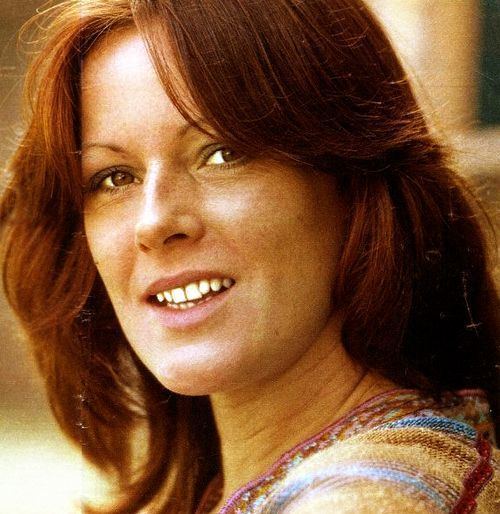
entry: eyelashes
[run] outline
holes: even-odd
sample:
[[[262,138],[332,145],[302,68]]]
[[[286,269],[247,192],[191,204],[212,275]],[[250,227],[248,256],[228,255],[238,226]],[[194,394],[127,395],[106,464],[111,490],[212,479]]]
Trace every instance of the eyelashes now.
[[[230,164],[238,161],[242,159],[244,156],[231,148],[222,146],[215,149],[209,150],[209,154],[205,160],[205,164],[209,166],[218,166]]]
[[[123,167],[111,167],[98,172],[91,177],[84,189],[85,194],[91,194],[100,191],[112,194],[126,189],[135,183],[135,184],[139,184],[143,181],[134,175],[129,168]]]
[[[108,194],[115,194],[124,192],[132,186],[141,184],[143,180],[132,168],[125,166],[112,166],[98,172],[91,176],[84,188],[84,195],[90,195],[99,193]],[[246,156],[225,145],[218,144],[216,145],[210,145],[203,149],[199,158],[200,163],[197,167],[198,171],[205,168],[208,170],[212,169],[225,170],[231,168],[236,165],[242,163],[246,160]]]

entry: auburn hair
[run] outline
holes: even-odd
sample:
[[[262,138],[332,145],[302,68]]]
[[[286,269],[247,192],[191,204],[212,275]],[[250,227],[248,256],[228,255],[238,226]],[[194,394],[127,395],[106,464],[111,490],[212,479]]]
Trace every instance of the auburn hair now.
[[[82,222],[83,195],[80,174],[80,112],[79,97],[81,62],[92,47],[110,31],[133,27],[143,36],[162,84],[181,114],[194,125],[210,126],[234,149],[254,156],[266,152],[282,160],[335,175],[349,212],[334,292],[335,304],[344,311],[343,342],[353,358],[404,386],[418,388],[435,395],[444,390],[481,387],[487,391],[492,401],[499,398],[494,372],[497,353],[495,339],[497,298],[489,271],[485,233],[480,225],[482,212],[467,186],[451,169],[447,153],[431,133],[415,99],[406,74],[379,23],[361,0],[73,0],[57,2],[34,20],[43,46],[31,63],[26,81],[27,128],[6,170],[8,183],[0,202],[3,278],[7,296],[32,344],[56,418],[67,436],[81,445],[85,457],[116,480],[117,500],[103,512],[118,514],[134,513],[146,507],[150,513],[192,513],[209,481],[220,471],[219,442],[208,398],[179,396],[163,388],[133,353],[122,332],[88,249]],[[174,67],[182,77],[182,85],[172,80]]]

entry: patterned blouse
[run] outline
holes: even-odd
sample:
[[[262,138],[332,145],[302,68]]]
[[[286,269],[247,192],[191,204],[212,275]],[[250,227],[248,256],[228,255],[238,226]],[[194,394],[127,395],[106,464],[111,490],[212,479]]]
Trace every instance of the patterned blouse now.
[[[445,394],[438,400],[422,395],[419,391],[398,389],[377,396],[359,406],[318,434],[288,451],[264,474],[235,492],[221,510],[219,514],[241,514],[366,513],[407,513],[500,514],[500,452],[495,446],[490,410],[484,394],[478,390],[465,390]],[[208,512],[220,501],[222,481],[217,477],[207,490],[196,514]]]

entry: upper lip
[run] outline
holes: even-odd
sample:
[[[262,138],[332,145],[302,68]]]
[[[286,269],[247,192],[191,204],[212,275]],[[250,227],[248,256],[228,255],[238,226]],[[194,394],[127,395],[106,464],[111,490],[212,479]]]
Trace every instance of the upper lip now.
[[[152,296],[154,296],[161,292],[184,286],[190,283],[196,282],[204,279],[221,278],[232,278],[234,281],[234,276],[218,270],[193,270],[191,271],[186,271],[173,275],[167,276],[155,281],[148,286],[143,296],[143,300],[147,300]]]

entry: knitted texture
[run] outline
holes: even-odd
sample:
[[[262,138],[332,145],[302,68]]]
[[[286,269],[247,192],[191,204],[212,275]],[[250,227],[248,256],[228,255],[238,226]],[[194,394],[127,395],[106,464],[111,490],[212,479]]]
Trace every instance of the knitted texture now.
[[[285,454],[263,475],[237,491],[227,502],[219,514],[305,514],[323,512],[334,512],[338,514],[381,513],[392,514],[404,512],[420,513],[493,514],[500,512],[500,452],[492,445],[493,433],[487,401],[481,391],[461,391],[444,395],[438,400],[426,397],[413,390],[396,390],[378,396],[360,406],[312,438],[300,444]],[[206,495],[206,504],[200,506],[199,513],[206,511],[216,496],[221,484],[215,481]]]

